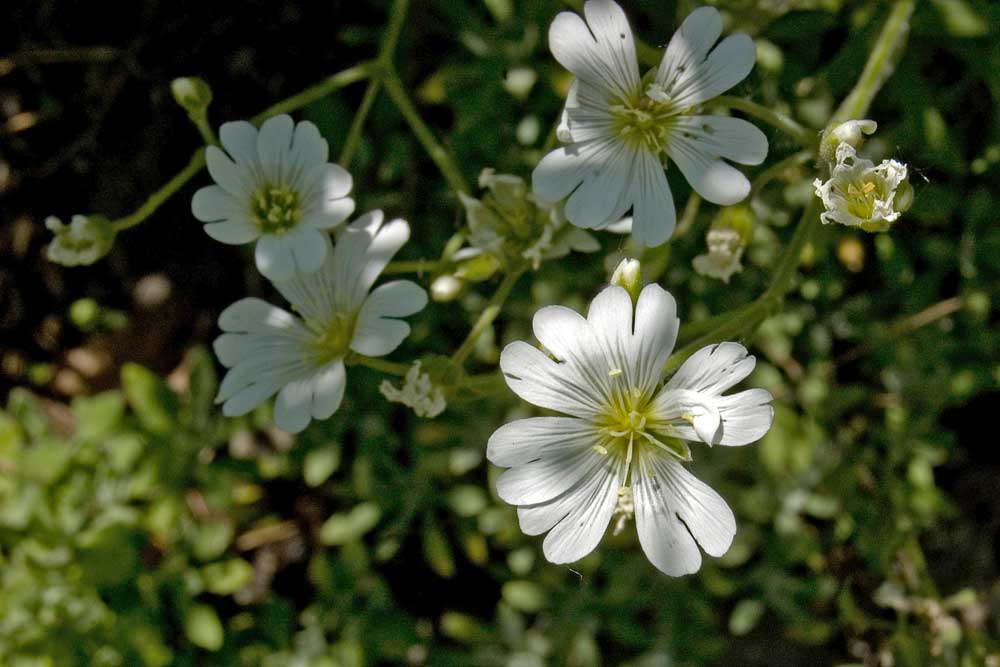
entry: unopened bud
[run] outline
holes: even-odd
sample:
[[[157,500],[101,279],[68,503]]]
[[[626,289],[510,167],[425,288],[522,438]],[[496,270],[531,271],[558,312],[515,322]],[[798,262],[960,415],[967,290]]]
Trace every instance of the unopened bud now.
[[[830,162],[834,162],[836,158],[836,152],[839,145],[845,143],[856,149],[860,147],[864,140],[864,136],[873,134],[877,128],[877,124],[874,120],[863,119],[861,120],[851,120],[840,124],[824,133],[821,142],[820,149],[821,157]]]
[[[490,279],[502,267],[499,261],[494,255],[488,254],[482,254],[459,263],[454,274],[456,278],[472,282],[481,282]]]
[[[639,261],[634,259],[624,258],[615,269],[610,280],[610,284],[623,287],[630,295],[635,304],[643,287],[643,283],[641,275],[641,266]]]
[[[433,280],[430,286],[430,290],[431,298],[436,302],[448,302],[453,300],[458,297],[464,287],[464,283],[453,275],[446,274],[439,276]]]
[[[176,102],[189,113],[200,113],[207,109],[213,98],[213,93],[207,82],[198,77],[182,77],[173,80],[170,85],[173,96]]]

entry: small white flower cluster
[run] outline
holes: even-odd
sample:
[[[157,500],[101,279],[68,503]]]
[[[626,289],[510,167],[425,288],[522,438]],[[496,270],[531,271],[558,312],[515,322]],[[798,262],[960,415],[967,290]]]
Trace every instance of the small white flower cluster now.
[[[390,401],[400,403],[410,407],[419,417],[432,418],[438,416],[446,408],[446,402],[443,391],[440,387],[433,384],[428,374],[420,372],[421,362],[416,360],[406,374],[402,388],[398,388],[387,380],[383,380],[379,387],[380,392]]]
[[[411,330],[400,318],[420,311],[427,303],[427,293],[412,281],[393,281],[371,290],[387,263],[409,238],[409,225],[402,219],[384,224],[382,211],[371,211],[340,230],[334,247],[327,232],[341,225],[354,210],[351,176],[340,166],[327,162],[328,145],[311,122],[294,123],[288,115],[268,119],[258,130],[248,122],[224,123],[219,133],[224,150],[210,146],[206,155],[209,172],[217,183],[198,190],[192,201],[192,210],[211,237],[229,245],[256,242],[255,265],[290,303],[298,316],[256,298],[244,298],[225,309],[218,322],[223,333],[213,344],[220,362],[230,369],[222,381],[217,398],[227,416],[241,416],[276,394],[274,423],[287,432],[301,432],[312,419],[326,419],[339,409],[346,388],[346,361],[351,354],[379,357],[395,351]]]

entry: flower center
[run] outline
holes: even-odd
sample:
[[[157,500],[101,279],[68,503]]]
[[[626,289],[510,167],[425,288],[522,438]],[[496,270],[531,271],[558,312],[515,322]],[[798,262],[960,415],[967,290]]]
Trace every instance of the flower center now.
[[[680,111],[656,84],[652,84],[645,94],[638,95],[635,99],[610,107],[615,134],[633,148],[641,147],[654,153],[658,153],[663,150],[671,133],[675,119]]]
[[[354,332],[356,315],[338,313],[332,317],[326,325],[318,328],[317,335],[310,344],[317,362],[322,365],[334,360],[342,358],[347,354]]]
[[[292,187],[285,185],[268,185],[263,186],[254,193],[251,204],[252,214],[256,223],[264,233],[277,234],[286,232],[294,227],[302,217],[302,210],[298,192]]]
[[[876,200],[885,198],[884,183],[877,179],[865,180],[848,181],[844,194],[849,214],[862,219],[872,218]]]
[[[623,391],[598,422],[603,439],[602,443],[594,448],[602,455],[613,452],[625,454],[627,466],[631,462],[636,446],[654,446],[682,460],[690,460],[690,451],[685,443],[671,436],[673,428],[670,424],[657,419],[653,412],[653,400],[641,391]],[[612,371],[612,378],[621,378],[622,374]]]

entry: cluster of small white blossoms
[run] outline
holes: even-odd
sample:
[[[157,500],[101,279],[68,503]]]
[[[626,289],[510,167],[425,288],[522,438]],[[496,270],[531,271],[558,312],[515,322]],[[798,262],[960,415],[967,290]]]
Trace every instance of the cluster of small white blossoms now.
[[[586,318],[563,306],[544,307],[533,316],[533,331],[543,349],[518,341],[505,346],[499,364],[509,387],[528,403],[566,415],[525,418],[502,426],[488,439],[487,456],[492,463],[509,469],[496,482],[500,498],[518,507],[519,526],[528,535],[547,533],[542,548],[549,562],[566,563],[582,559],[598,545],[612,518],[617,516],[615,533],[634,515],[640,543],[649,560],[665,574],[677,576],[697,571],[702,561],[698,545],[713,557],[726,553],[736,532],[735,516],[721,496],[686,470],[692,454],[687,441],[739,447],[757,440],[767,432],[773,420],[770,393],[761,388],[722,394],[748,376],[756,361],[741,344],[729,343],[708,346],[694,353],[665,384],[662,376],[680,328],[673,296],[651,283],[634,299],[626,288],[615,285],[606,288],[592,301]]]
[[[354,210],[350,175],[340,166],[327,162],[328,145],[312,122],[294,124],[288,115],[266,120],[259,131],[247,122],[224,123],[219,132],[224,151],[210,146],[206,155],[209,172],[217,183],[196,192],[191,208],[212,238],[231,245],[257,241],[255,256],[257,268],[291,304],[297,316],[256,298],[244,298],[225,309],[218,320],[222,333],[214,343],[215,354],[228,370],[217,395],[226,416],[244,415],[276,394],[273,419],[279,428],[294,433],[302,431],[312,419],[326,419],[336,412],[343,399],[346,383],[345,361],[351,353],[373,357],[385,356],[397,348],[410,332],[410,326],[399,318],[416,313],[427,304],[426,292],[410,280],[393,281],[371,290],[385,266],[409,238],[410,228],[404,220],[385,221],[382,211],[370,211],[339,231],[334,247],[327,231],[342,224]]]
[[[388,380],[383,380],[379,387],[380,391],[387,400],[403,404],[412,409],[417,416],[428,418],[436,417],[443,412],[446,407],[446,401],[442,388],[434,384],[428,374],[421,372],[421,362],[418,360],[413,363],[405,376],[402,388],[398,388]]]
[[[885,231],[909,208],[913,199],[913,192],[908,180],[908,166],[893,159],[887,159],[876,165],[870,160],[858,156],[857,151],[865,135],[873,134],[877,127],[873,120],[854,120],[839,125],[822,141],[821,150],[828,159],[832,156],[830,178],[825,181],[818,178],[814,180],[815,195],[821,198],[825,210],[820,215],[823,224],[834,222],[872,232]]]
[[[555,58],[575,76],[557,133],[564,145],[545,156],[533,171],[533,190],[540,201],[555,202],[566,198],[565,215],[570,222],[581,227],[603,229],[632,209],[632,235],[638,243],[654,247],[667,241],[676,227],[676,212],[663,164],[672,160],[691,185],[706,201],[729,206],[744,199],[751,189],[748,179],[724,160],[749,165],[761,164],[769,149],[765,135],[749,122],[736,118],[698,114],[700,106],[741,82],[752,70],[756,56],[753,41],[745,34],[730,35],[717,44],[722,32],[722,17],[716,9],[706,6],[693,11],[670,40],[658,69],[641,78],[632,33],[624,12],[612,0],[589,0],[584,6],[585,21],[572,12],[559,13],[549,29],[549,44]]]

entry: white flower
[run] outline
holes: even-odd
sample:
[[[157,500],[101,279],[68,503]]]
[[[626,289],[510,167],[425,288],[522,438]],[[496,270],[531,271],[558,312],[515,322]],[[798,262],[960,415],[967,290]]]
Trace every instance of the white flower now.
[[[497,481],[498,496],[517,507],[521,529],[530,536],[548,532],[542,546],[547,559],[557,564],[580,560],[597,546],[615,512],[626,518],[633,510],[640,543],[653,565],[674,576],[698,571],[702,559],[697,544],[712,556],[722,556],[729,547],[736,530],[733,512],[718,494],[691,474],[683,463],[691,458],[686,440],[731,446],[745,445],[764,436],[772,422],[771,394],[759,388],[728,395],[721,393],[746,378],[756,360],[738,343],[724,343],[700,349],[663,385],[663,368],[673,348],[679,326],[673,297],[657,285],[647,285],[635,305],[626,290],[617,286],[606,287],[593,301],[586,318],[563,306],[549,306],[536,312],[533,330],[545,352],[518,340],[502,351],[500,366],[511,389],[527,402],[568,415],[536,417],[511,422],[496,430],[488,442],[487,455],[491,463],[509,468]]]
[[[59,218],[52,216],[46,218],[45,225],[55,235],[47,250],[47,256],[50,261],[66,266],[91,265],[107,254],[113,246],[116,233],[109,220],[101,216],[72,215],[70,225],[65,225]]]
[[[820,216],[823,223],[837,222],[849,226],[859,226],[868,231],[883,231],[905,211],[912,199],[912,190],[907,180],[907,166],[894,160],[885,160],[877,166],[870,160],[858,157],[855,148],[847,143],[841,143],[836,150],[837,163],[833,168],[829,179],[825,183],[819,179],[814,180],[815,193],[822,199],[825,210]]]
[[[699,274],[719,279],[728,284],[732,275],[742,270],[741,260],[744,249],[740,235],[737,230],[729,228],[710,229],[706,236],[706,243],[708,247],[708,253],[696,256],[692,263],[695,270]]]
[[[353,222],[341,234],[334,249],[327,249],[327,258],[318,271],[273,283],[279,291],[293,306],[300,318],[256,298],[245,298],[229,306],[220,316],[219,325],[224,332],[213,344],[220,362],[230,369],[222,383],[217,398],[226,416],[242,416],[277,392],[274,413],[275,424],[287,432],[300,432],[312,419],[327,419],[340,407],[346,382],[344,358],[351,352],[372,357],[384,356],[395,350],[410,332],[410,326],[397,318],[417,313],[427,304],[426,292],[415,283],[403,280],[386,283],[368,293],[386,264],[409,238],[409,224],[399,219],[384,225],[382,211],[372,211]],[[329,240],[321,236],[320,242],[329,245]]]
[[[433,418],[445,410],[446,403],[442,389],[433,384],[428,374],[420,372],[421,361],[415,361],[406,374],[403,386],[400,390],[387,380],[383,380],[378,389],[389,401],[401,403],[411,408],[419,417]]]
[[[753,41],[745,34],[731,35],[712,48],[722,33],[722,18],[716,9],[706,6],[693,11],[672,38],[655,75],[641,79],[632,34],[622,8],[609,0],[589,0],[583,8],[587,23],[574,13],[560,13],[550,26],[549,41],[554,57],[577,77],[569,92],[557,137],[569,144],[546,155],[533,172],[533,190],[544,201],[557,201],[568,196],[565,211],[570,222],[584,228],[603,228],[632,209],[634,238],[641,244],[656,246],[668,240],[676,224],[676,210],[661,160],[669,157],[701,196],[715,204],[728,205],[744,200],[750,188],[747,178],[721,158],[748,165],[760,164],[768,153],[765,134],[746,121],[729,117],[697,115],[699,106],[734,86],[748,75],[756,61]]]
[[[258,270],[270,280],[287,280],[296,272],[314,272],[323,264],[328,244],[323,242],[325,232],[346,220],[354,210],[354,201],[347,196],[352,186],[352,177],[342,167],[328,162],[328,146],[315,125],[306,121],[294,124],[290,116],[282,115],[265,120],[259,131],[248,122],[232,122],[221,125],[219,136],[225,151],[209,145],[206,155],[207,167],[216,184],[197,190],[192,201],[192,212],[197,219],[206,223],[205,230],[213,238],[224,243],[238,245],[256,241],[255,258]]]

